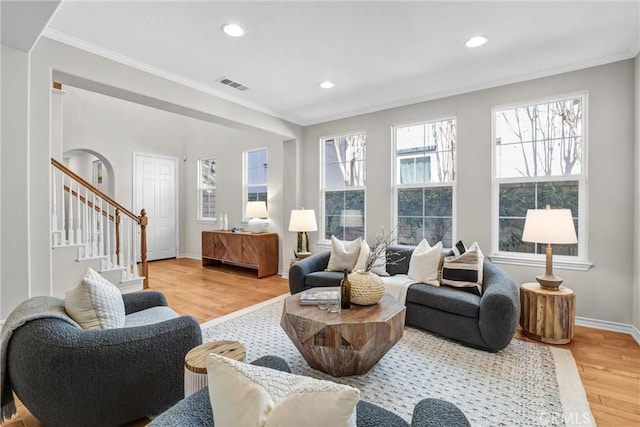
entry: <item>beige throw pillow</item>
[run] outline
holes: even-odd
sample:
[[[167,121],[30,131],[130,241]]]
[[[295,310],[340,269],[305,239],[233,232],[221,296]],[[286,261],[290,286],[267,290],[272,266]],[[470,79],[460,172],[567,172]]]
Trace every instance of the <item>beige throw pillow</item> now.
[[[71,318],[77,322],[84,329],[100,330],[123,327],[125,322],[125,309],[123,299],[120,290],[114,285],[89,267],[74,287],[66,292],[65,309]]]
[[[431,247],[424,238],[414,250],[411,256],[409,265],[408,276],[412,280],[434,286],[440,286],[439,277],[440,264],[442,256],[442,243],[438,242],[435,246]]]
[[[353,270],[356,264],[360,250],[362,239],[362,237],[350,242],[345,242],[341,241],[332,235],[331,238],[331,253],[326,271],[343,271],[346,269],[349,273]]]
[[[268,368],[243,363],[215,354],[210,354],[207,363],[209,393],[216,427],[255,426],[275,427],[280,426],[313,427],[356,426],[356,407],[360,392],[353,387],[283,372]]]

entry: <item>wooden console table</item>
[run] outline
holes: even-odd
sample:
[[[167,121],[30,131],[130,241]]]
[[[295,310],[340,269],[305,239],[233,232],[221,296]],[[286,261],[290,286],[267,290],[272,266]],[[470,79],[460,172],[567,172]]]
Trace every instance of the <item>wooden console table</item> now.
[[[245,232],[237,233],[229,231],[202,231],[202,266],[209,266],[224,262],[228,262],[256,268],[258,273],[258,278],[278,274],[278,235],[274,233],[253,233]]]
[[[575,316],[575,293],[570,289],[562,286],[557,290],[544,289],[537,283],[524,283],[520,289],[521,311],[520,325],[525,336],[550,344],[565,344],[570,342],[574,332]]]

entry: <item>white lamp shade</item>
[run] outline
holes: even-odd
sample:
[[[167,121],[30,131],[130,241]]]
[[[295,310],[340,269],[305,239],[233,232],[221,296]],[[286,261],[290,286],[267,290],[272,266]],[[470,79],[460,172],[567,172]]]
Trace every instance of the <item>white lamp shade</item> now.
[[[314,209],[307,210],[301,209],[299,210],[292,210],[291,213],[289,227],[289,231],[298,232],[317,231],[317,226]]]
[[[264,218],[268,217],[267,209],[266,206],[266,202],[262,201],[249,201],[246,206],[245,217],[248,218]]]
[[[522,241],[549,244],[573,244],[577,243],[577,238],[573,221],[570,209],[529,209],[527,213],[522,237]]]

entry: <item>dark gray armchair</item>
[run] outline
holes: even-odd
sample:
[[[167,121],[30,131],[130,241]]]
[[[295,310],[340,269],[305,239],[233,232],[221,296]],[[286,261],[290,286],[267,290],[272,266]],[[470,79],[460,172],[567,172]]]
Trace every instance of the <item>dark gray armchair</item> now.
[[[356,410],[356,427],[469,427],[470,423],[462,411],[452,403],[438,399],[429,398],[421,400],[415,407],[410,425],[398,415],[372,403],[362,400],[357,403]],[[214,427],[213,413],[207,386],[181,401],[151,422],[148,427]],[[285,372],[292,372],[286,361],[276,356],[268,355],[255,360],[252,364],[279,370]]]
[[[29,411],[45,425],[50,427],[61,426],[118,426],[144,416],[161,413],[181,399],[184,392],[184,356],[192,348],[202,343],[201,328],[193,317],[183,316],[139,326],[98,331],[81,329],[59,318],[43,318],[30,321],[14,331],[8,346],[7,374],[13,390]],[[150,308],[168,305],[165,297],[160,292],[144,292],[123,295],[127,315]],[[153,321],[153,313],[147,319]]]

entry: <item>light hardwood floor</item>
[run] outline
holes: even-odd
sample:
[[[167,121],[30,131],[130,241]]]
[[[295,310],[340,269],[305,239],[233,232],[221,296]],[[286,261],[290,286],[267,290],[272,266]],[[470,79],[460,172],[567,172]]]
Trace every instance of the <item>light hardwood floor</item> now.
[[[584,386],[591,409],[598,426],[635,427],[640,426],[640,348],[630,335],[582,327],[576,327],[572,342],[558,347],[571,350]],[[223,315],[288,292],[288,282],[277,275],[257,280],[253,271],[230,266],[203,269],[199,261],[188,259],[176,259],[149,263],[150,289],[162,291],[166,295],[170,306],[179,313],[192,315],[201,323]],[[23,406],[19,405],[19,414],[2,427],[38,427],[42,426]],[[515,338],[537,343],[517,332]],[[129,426],[141,426],[146,424],[146,420],[141,420]]]

